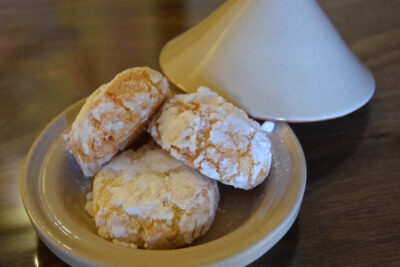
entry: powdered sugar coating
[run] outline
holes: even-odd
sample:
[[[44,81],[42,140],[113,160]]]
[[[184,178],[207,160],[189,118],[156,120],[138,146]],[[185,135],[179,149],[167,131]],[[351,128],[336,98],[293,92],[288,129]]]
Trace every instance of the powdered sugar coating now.
[[[158,72],[146,67],[134,68],[126,70],[117,75],[113,80],[97,89],[87,100],[74,122],[71,130],[69,134],[69,148],[80,165],[83,172],[86,176],[91,176],[98,172],[102,166],[107,162],[120,150],[137,138],[152,115],[166,98],[169,93],[169,88],[167,80]]]
[[[175,159],[155,144],[151,144],[143,147],[137,151],[127,150],[116,157],[101,169],[95,178],[93,188],[93,208],[96,225],[101,236],[122,243],[130,243],[140,248],[151,248],[155,249],[174,248],[190,243],[196,238],[204,234],[209,228],[214,218],[219,200],[219,194],[216,182],[205,177],[198,172],[186,166]]]
[[[245,112],[229,103],[206,87],[200,87],[196,93],[177,95],[166,102],[160,111],[154,118],[149,127],[149,131],[155,140],[174,157],[184,162],[209,177],[238,188],[251,189],[261,183],[267,177],[271,163],[271,143],[265,132],[263,132],[257,122],[249,118]]]

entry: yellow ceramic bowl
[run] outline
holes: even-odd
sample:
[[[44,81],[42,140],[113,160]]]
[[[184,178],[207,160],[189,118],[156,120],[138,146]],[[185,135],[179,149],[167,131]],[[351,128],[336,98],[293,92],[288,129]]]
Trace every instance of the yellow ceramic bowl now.
[[[97,235],[94,223],[84,209],[85,201],[85,192],[89,185],[72,156],[65,149],[65,143],[61,134],[67,132],[84,101],[82,100],[70,107],[53,120],[42,132],[29,151],[21,177],[21,194],[26,211],[33,225],[44,242],[55,254],[70,265],[79,266],[95,266],[99,265],[116,266],[198,266],[210,265],[217,266],[241,266],[250,263],[268,251],[290,228],[298,214],[306,183],[306,169],[304,156],[300,144],[287,124],[278,122],[270,135],[273,151],[273,162],[270,175],[264,183],[249,192],[220,185],[221,199],[216,219],[209,232],[189,246],[172,250],[146,250],[130,248],[118,245],[103,239]]]

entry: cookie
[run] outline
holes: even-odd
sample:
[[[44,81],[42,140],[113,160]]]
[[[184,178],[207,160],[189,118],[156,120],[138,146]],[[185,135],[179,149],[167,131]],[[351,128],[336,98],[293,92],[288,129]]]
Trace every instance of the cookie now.
[[[101,86],[88,98],[80,111],[73,124],[68,137],[69,141],[69,149],[74,156],[81,168],[85,176],[92,176],[98,172],[102,166],[121,150],[134,141],[142,132],[151,117],[168,96],[169,92],[169,86],[165,77],[160,73],[147,67],[127,69],[119,74],[112,80],[108,83]]]
[[[120,154],[103,167],[101,171],[95,176],[93,187],[93,212],[99,235],[116,243],[148,249],[167,249],[176,248],[190,243],[195,239],[207,232],[213,222],[219,199],[218,187],[215,181],[208,178],[177,160],[155,144],[148,144],[136,150],[128,150]]]
[[[271,143],[265,132],[261,130],[259,123],[249,118],[245,112],[229,103],[206,87],[200,87],[196,93],[190,94],[181,94],[167,100],[150,125],[148,130],[159,145],[177,159],[196,169],[205,175],[222,183],[246,190],[251,189],[260,184],[268,175],[271,163]]]

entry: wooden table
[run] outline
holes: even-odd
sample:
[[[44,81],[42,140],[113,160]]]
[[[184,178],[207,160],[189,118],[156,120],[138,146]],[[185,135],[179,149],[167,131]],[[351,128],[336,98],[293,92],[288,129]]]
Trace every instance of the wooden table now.
[[[162,47],[168,40],[194,25],[221,4],[224,0],[211,0],[93,1],[2,0],[0,4],[0,256],[1,266],[64,265],[38,238],[28,220],[20,200],[19,177],[25,155],[37,135],[51,119],[74,102],[88,95],[101,84],[111,79],[115,74],[128,67],[146,65],[159,69],[158,56]],[[400,266],[400,33],[400,1],[396,0],[320,0],[321,4],[352,49],[373,72],[377,85],[375,96],[368,105],[348,116],[330,121],[292,126],[304,149],[307,158],[308,178],[304,201],[298,218],[288,234],[271,250],[251,266],[350,266]]]

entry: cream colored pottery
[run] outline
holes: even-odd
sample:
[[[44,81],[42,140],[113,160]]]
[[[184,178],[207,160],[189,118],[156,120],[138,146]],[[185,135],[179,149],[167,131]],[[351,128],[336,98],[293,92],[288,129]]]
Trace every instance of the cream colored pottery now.
[[[160,66],[170,81],[186,92],[192,92],[202,85],[208,86],[244,109],[255,118],[299,122],[325,120],[345,115],[359,108],[369,101],[375,91],[375,84],[373,76],[352,53],[316,1],[312,0],[229,0],[196,26],[166,44],[160,55]]]
[[[84,209],[86,192],[90,184],[71,155],[66,150],[62,134],[68,131],[84,101],[80,101],[69,108],[52,121],[43,131],[33,145],[27,157],[21,177],[21,195],[27,214],[42,240],[57,256],[72,266],[171,266],[243,266],[250,263],[265,253],[289,230],[299,211],[306,183],[306,168],[304,156],[299,143],[289,126],[284,123],[277,123],[270,135],[273,152],[273,162],[271,172],[267,180],[256,188],[250,191],[239,190],[220,184],[221,199],[215,221],[208,233],[187,247],[171,250],[147,250],[130,248],[115,244],[98,236],[94,223]],[[271,130],[273,125],[266,127]]]

